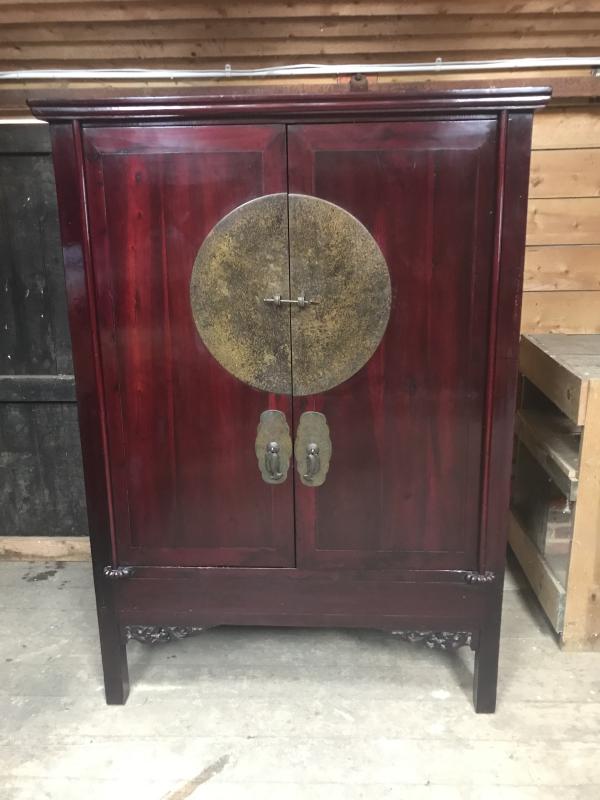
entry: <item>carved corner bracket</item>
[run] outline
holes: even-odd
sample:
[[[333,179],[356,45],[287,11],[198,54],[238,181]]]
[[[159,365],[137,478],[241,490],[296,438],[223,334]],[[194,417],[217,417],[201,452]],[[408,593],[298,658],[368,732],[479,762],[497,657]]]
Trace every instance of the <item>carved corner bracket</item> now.
[[[109,565],[104,567],[103,572],[104,576],[108,578],[114,579],[118,579],[130,577],[134,572],[134,567],[130,566],[111,566]]]
[[[402,640],[412,643],[422,643],[432,649],[436,648],[444,650],[453,650],[463,646],[471,646],[472,642],[472,634],[468,632],[422,631],[392,631],[392,635],[397,636]]]
[[[153,645],[163,643],[184,639],[191,635],[199,633],[204,629],[200,627],[176,626],[151,626],[129,625],[124,627],[124,632],[126,641],[135,640],[144,644],[149,644]]]
[[[489,571],[482,573],[474,571],[465,573],[465,581],[469,584],[484,584],[493,582],[496,578],[496,573]]]

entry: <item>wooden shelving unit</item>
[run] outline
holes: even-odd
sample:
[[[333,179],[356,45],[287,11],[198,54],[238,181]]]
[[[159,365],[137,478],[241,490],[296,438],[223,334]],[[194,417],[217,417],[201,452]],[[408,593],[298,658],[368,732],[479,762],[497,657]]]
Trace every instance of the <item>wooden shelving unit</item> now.
[[[561,639],[563,646],[574,649],[600,649],[600,334],[539,334],[523,336],[520,349],[520,370],[524,385],[517,417],[516,434],[517,441],[516,474],[520,478],[513,487],[513,510],[510,523],[509,542],[550,620]],[[564,511],[569,538],[558,539],[548,546],[540,527],[560,517],[556,501],[556,495],[564,497]],[[541,468],[545,477],[541,482],[527,484],[527,476]],[[524,494],[534,509],[529,515],[522,512]],[[543,507],[542,495],[547,498],[548,512],[545,517],[538,510]]]
[[[533,456],[547,472],[569,501],[577,500],[579,464],[580,429],[571,422],[568,418],[556,415],[538,413],[522,409],[518,412],[516,427],[518,439],[525,444]]]

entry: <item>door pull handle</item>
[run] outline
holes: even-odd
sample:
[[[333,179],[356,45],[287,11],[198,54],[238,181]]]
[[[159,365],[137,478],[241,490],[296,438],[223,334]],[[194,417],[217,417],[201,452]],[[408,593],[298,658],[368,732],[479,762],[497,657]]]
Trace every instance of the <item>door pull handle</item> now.
[[[298,476],[302,484],[314,488],[321,486],[325,481],[329,468],[332,452],[332,446],[330,433],[326,418],[322,413],[310,411],[302,413],[299,419],[295,442],[296,466]]]
[[[312,442],[308,444],[306,451],[306,471],[303,476],[306,481],[312,483],[313,479],[320,472],[321,466],[320,451],[319,447],[316,443]]]
[[[262,479],[269,484],[282,484],[286,480],[293,448],[288,425],[284,414],[278,410],[269,409],[262,412],[259,421],[255,443],[255,454]]]
[[[279,481],[283,476],[281,468],[281,462],[280,447],[279,443],[275,441],[267,442],[265,454],[265,469],[268,476],[275,481]]]

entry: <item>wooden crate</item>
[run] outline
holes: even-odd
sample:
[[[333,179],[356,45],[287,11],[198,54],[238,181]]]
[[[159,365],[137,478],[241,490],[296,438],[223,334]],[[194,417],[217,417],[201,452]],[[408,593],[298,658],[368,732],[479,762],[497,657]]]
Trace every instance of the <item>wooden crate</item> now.
[[[522,395],[516,430],[519,447],[526,447],[531,457],[573,505],[572,539],[569,558],[564,559],[564,568],[557,567],[556,554],[541,537],[539,518],[523,513],[523,476],[515,481],[509,541],[550,620],[560,636],[563,646],[574,649],[600,649],[600,335],[539,334],[523,336],[520,349],[520,374],[543,394],[546,403],[540,409],[527,402],[527,392]],[[536,480],[531,480],[531,491],[536,492]],[[516,461],[518,478],[520,453]],[[525,466],[531,472],[531,462]]]

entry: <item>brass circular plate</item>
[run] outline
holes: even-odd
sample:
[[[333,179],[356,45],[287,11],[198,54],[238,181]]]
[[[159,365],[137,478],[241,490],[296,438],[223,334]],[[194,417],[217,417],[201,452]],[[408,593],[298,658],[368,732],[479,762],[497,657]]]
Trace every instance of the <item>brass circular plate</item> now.
[[[271,309],[264,302],[265,297],[281,294],[287,298],[289,290],[288,217],[287,193],[264,196],[239,206],[219,221],[205,239],[196,257],[192,274],[190,291],[193,316],[202,341],[213,356],[226,370],[242,381],[264,391],[282,394],[291,394],[290,320],[287,308]]]
[[[388,267],[380,248],[365,226],[352,215],[337,205],[312,196],[289,194],[289,220],[291,283],[291,297],[297,297],[302,293],[319,301],[318,305],[292,310],[292,354],[294,394],[302,396],[324,392],[347,380],[364,366],[378,347],[388,324],[391,306],[391,285]]]
[[[218,222],[202,244],[195,261],[191,281],[191,303],[194,320],[204,344],[219,363],[237,378],[265,392],[301,395],[321,393],[347,380],[369,360],[380,342],[388,323],[391,305],[390,277],[385,259],[373,237],[357,219],[339,206],[315,197],[284,193],[265,196],[239,206]],[[305,297],[318,303],[304,306],[267,304],[263,299],[280,295],[284,300]]]

